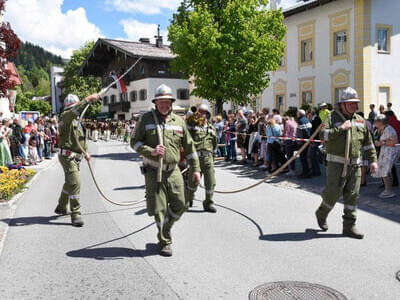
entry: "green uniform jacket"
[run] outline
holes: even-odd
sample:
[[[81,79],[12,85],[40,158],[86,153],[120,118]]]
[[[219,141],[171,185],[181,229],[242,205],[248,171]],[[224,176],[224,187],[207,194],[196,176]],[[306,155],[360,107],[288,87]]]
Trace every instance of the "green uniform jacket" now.
[[[167,164],[177,164],[180,160],[180,148],[183,147],[186,158],[191,166],[192,172],[199,172],[200,169],[198,157],[194,143],[188,131],[186,124],[180,117],[173,113],[172,112],[168,119],[165,123],[163,118],[156,112],[163,136],[163,143],[166,148],[163,161]],[[159,143],[155,124],[152,112],[146,112],[141,118],[136,126],[134,136],[131,142],[131,147],[141,155],[157,163],[158,159],[150,154]]]
[[[376,151],[373,142],[372,136],[368,129],[365,121],[361,116],[354,114],[351,118],[344,114],[342,115],[352,122],[351,133],[350,151],[349,158],[352,159],[356,159],[361,157],[361,150],[364,150],[370,163],[377,161]],[[326,141],[326,153],[343,157],[345,156],[346,134],[346,130],[341,129],[340,127],[343,123],[342,119],[336,111],[334,111],[324,120],[325,127],[320,134],[320,138]]]
[[[188,125],[188,128],[195,145],[196,150],[199,151],[205,151],[210,152],[214,154],[216,154],[217,148],[217,140],[216,129],[210,124],[205,125],[207,126],[192,126]]]
[[[84,100],[85,101],[80,101],[77,105],[70,109],[63,112],[60,117],[59,126],[59,147],[63,149],[67,149],[77,153],[82,153],[76,141],[75,135],[77,126],[79,126],[78,133],[78,139],[82,147],[86,152],[87,146],[83,129],[79,122],[78,118],[88,102]]]

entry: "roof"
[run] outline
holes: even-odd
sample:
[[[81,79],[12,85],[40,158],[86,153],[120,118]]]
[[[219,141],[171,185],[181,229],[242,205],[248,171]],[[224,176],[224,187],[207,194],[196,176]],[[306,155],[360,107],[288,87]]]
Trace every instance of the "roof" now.
[[[134,56],[140,57],[140,56],[144,57],[162,59],[162,58],[167,59],[172,59],[175,57],[172,52],[168,46],[158,47],[154,44],[128,41],[108,39],[100,39],[102,42],[107,43]]]
[[[10,81],[15,83],[15,85],[22,85],[22,81],[16,68],[13,62],[8,62],[6,66],[7,69],[11,71],[10,77]]]
[[[293,15],[321,6],[337,0],[303,0],[303,2],[301,2],[293,6],[283,10],[284,17],[286,18]]]
[[[168,46],[158,47],[154,44],[148,43],[127,41],[121,40],[107,39],[99,38],[93,48],[78,72],[79,75],[87,75],[102,76],[107,66],[117,56],[124,56],[125,60],[127,58],[133,59],[141,57],[145,59],[167,60],[168,61],[172,60],[175,56]]]

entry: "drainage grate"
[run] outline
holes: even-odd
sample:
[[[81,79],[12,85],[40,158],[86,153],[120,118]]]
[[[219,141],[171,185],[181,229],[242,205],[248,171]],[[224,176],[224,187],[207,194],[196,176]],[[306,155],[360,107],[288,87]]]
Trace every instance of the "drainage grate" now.
[[[398,279],[400,282],[400,272],[399,270],[396,274],[397,281]]]
[[[316,284],[309,283],[303,282],[296,282],[287,281],[283,282],[277,282],[264,284],[256,288],[249,293],[249,300],[287,300],[291,299],[300,300],[346,300],[347,298],[342,294],[330,288]]]

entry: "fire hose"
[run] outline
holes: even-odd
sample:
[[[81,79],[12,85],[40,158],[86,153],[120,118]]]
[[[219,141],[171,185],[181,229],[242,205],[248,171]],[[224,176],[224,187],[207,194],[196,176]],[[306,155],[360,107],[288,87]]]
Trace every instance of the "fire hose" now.
[[[86,160],[90,171],[91,176],[100,195],[107,201],[115,205],[120,206],[132,206],[138,203],[144,202],[146,200],[144,199],[136,201],[132,201],[123,203],[114,201],[105,195],[98,183],[91,164],[89,160]],[[81,126],[83,118],[86,112],[90,105],[89,103],[84,109],[81,114],[79,118],[78,125],[75,132],[74,133],[75,139],[78,146],[84,155],[87,156],[88,152],[84,150],[81,144],[80,144],[78,136],[79,136],[79,126]],[[114,80],[112,83],[105,88],[102,89],[99,93],[99,98],[107,92],[115,83]],[[123,75],[121,75],[119,79],[123,78],[123,77],[131,71],[134,67],[142,58],[141,56]]]
[[[324,124],[321,124],[311,136],[305,144],[303,144],[297,153],[287,161],[279,168],[271,174],[270,174],[263,179],[260,180],[254,184],[251,185],[247,187],[235,190],[229,191],[224,191],[214,190],[214,193],[223,194],[231,194],[243,192],[251,189],[254,188],[279,174],[285,169],[304,151],[305,151],[310,144],[315,138],[318,134],[325,126]],[[200,185],[201,188],[205,189],[204,185]]]

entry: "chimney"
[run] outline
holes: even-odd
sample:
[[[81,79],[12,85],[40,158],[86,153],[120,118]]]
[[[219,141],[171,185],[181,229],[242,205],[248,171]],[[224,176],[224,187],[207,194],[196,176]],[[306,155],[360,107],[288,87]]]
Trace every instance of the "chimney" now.
[[[140,37],[139,42],[145,44],[150,44],[150,39],[148,38],[141,38]]]
[[[163,38],[160,34],[160,25],[158,25],[157,34],[157,36],[155,36],[156,40],[156,47],[161,48],[163,47]]]

